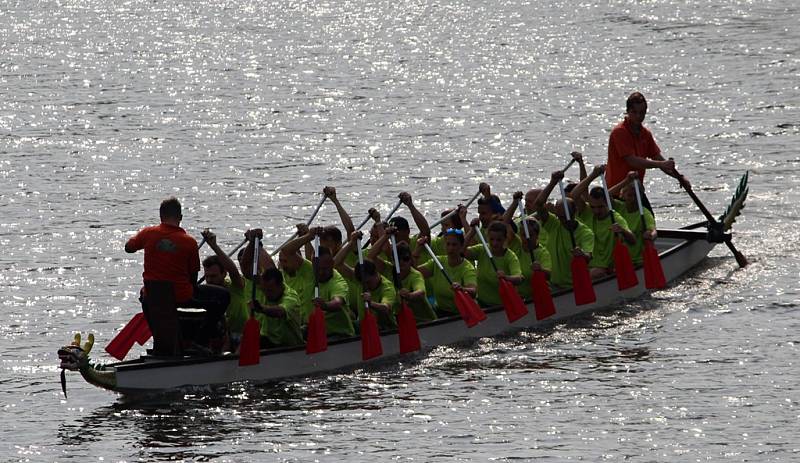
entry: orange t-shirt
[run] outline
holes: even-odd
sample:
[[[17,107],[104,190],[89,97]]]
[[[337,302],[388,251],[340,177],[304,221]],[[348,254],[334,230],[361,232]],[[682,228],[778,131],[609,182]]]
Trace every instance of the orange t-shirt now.
[[[190,236],[180,227],[162,223],[156,226],[146,227],[129,239],[126,246],[128,250],[136,251],[144,249],[144,264],[143,281],[154,280],[170,281],[174,283],[175,295],[176,302],[180,303],[191,299],[193,294],[193,286],[190,279],[190,275],[199,272],[200,268],[198,245],[195,239]]]
[[[632,155],[641,158],[657,159],[661,152],[650,131],[646,127],[642,127],[638,136],[633,133],[626,118],[625,120],[613,128],[609,139],[608,150],[608,159],[605,174],[607,183],[609,188],[624,180],[627,175],[633,168],[629,166],[625,158]],[[637,170],[639,178],[643,180],[645,173],[645,169]]]

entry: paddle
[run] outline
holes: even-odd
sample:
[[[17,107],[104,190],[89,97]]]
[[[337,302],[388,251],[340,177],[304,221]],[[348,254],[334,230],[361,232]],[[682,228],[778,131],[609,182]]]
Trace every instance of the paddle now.
[[[438,220],[430,224],[428,228],[432,229],[439,225],[446,220],[447,220],[454,215],[458,213],[458,208],[455,208],[450,212],[444,216],[443,216]],[[478,190],[464,206],[466,209],[482,194]]]
[[[592,284],[587,262],[585,258],[573,255],[571,262],[571,271],[572,275],[574,296],[576,305],[582,305],[594,302],[596,301],[596,296]],[[576,244],[568,200],[564,188],[563,183],[560,179],[559,184],[566,221],[566,227],[569,232],[573,251],[576,247]]]
[[[666,281],[661,263],[660,258],[652,240],[647,239],[643,239],[644,243],[643,252],[643,262],[645,282],[646,289],[660,289],[666,287]],[[647,231],[645,220],[644,210],[642,202],[638,179],[633,179],[634,187],[642,225],[642,234]]]
[[[254,235],[252,243],[253,247],[253,263],[251,277],[251,283],[252,287],[251,296],[251,300],[252,306],[249,311],[250,315],[244,326],[239,353],[239,366],[246,366],[258,364],[260,359],[260,326],[259,322],[254,316],[254,308],[258,302],[256,298],[256,290],[258,275],[258,265],[260,246],[260,239]]]
[[[323,204],[328,197],[323,193],[323,195],[319,203],[312,214],[306,222],[307,228],[311,224],[318,213]],[[284,247],[298,235],[296,230],[289,239],[288,239],[272,252],[271,255],[273,257],[279,253],[282,248]]]
[[[462,289],[454,289],[454,301],[458,310],[468,327],[473,327],[481,321],[487,318],[486,314],[480,308],[474,299]],[[453,283],[452,279],[444,269],[438,258],[428,244],[424,243],[425,248],[452,288]]]
[[[530,282],[536,317],[539,321],[555,314],[556,310],[552,298],[551,292],[547,281],[545,272],[541,270],[532,270]],[[521,219],[531,261],[532,267],[535,262],[533,244],[524,210],[521,211]]]
[[[132,317],[132,318],[109,343],[105,348],[106,352],[119,360],[123,360],[132,347],[135,342],[142,346],[149,340],[152,334],[146,319],[143,313],[139,312]],[[198,251],[206,242],[206,238],[204,237],[198,245]],[[204,277],[197,281],[199,285],[204,279]]]
[[[365,301],[364,315],[360,323],[360,331],[362,342],[362,360],[366,361],[372,358],[380,356],[383,353],[381,343],[377,321],[376,317],[372,313],[369,302]],[[361,247],[360,238],[358,238],[356,244],[358,251],[358,260],[360,268],[361,282],[362,289],[365,293],[368,291],[364,269],[363,253]]]
[[[634,287],[638,285],[638,279],[636,275],[633,262],[628,248],[622,241],[622,236],[616,236],[613,251],[614,266],[618,284],[619,291]],[[605,175],[600,175],[604,193],[612,224],[616,224],[613,207],[608,190]]]
[[[421,348],[420,340],[413,312],[407,304],[405,299],[401,297],[401,308],[397,315],[398,330],[400,351],[402,353],[407,353],[417,351]],[[400,270],[396,239],[395,235],[390,235],[394,264],[394,270],[393,274],[395,287],[400,290],[402,285],[401,281]]]
[[[315,304],[313,311],[309,316],[307,335],[306,352],[308,354],[318,353],[327,350],[328,346],[325,319],[325,313],[318,304]],[[315,286],[314,293],[314,298],[318,299],[320,295],[318,274],[319,256],[319,237],[315,235],[314,242],[314,247],[313,270]]]
[[[528,311],[519,295],[511,282],[498,276],[498,289],[509,323],[511,323],[527,315]],[[476,227],[475,230],[490,261],[496,274],[498,269],[493,255],[481,232],[480,227]]]
[[[676,170],[673,171],[678,177],[680,185],[681,185],[706,218],[710,230],[721,229],[722,225],[713,217],[709,211],[696,195],[689,184],[683,180],[683,176]],[[740,267],[744,267],[748,265],[748,261],[744,255],[736,249],[731,240],[731,238],[726,236],[723,240],[726,245],[734,255],[737,263]]]

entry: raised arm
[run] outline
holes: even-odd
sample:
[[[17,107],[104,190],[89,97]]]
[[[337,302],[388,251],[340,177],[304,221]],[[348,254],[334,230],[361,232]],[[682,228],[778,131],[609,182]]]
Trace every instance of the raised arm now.
[[[350,234],[348,240],[340,249],[334,257],[334,267],[347,279],[355,279],[354,268],[345,263],[346,257],[356,246],[357,240],[364,236],[362,231],[355,231]]]
[[[564,177],[564,172],[560,170],[553,172],[549,183],[540,193],[534,203],[534,209],[536,210],[538,219],[539,219],[540,223],[545,223],[549,217],[549,213],[546,207],[547,201],[554,188]]]
[[[609,195],[613,198],[618,197],[622,190],[625,186],[630,184],[633,180],[638,179],[638,174],[636,171],[632,171],[627,174],[626,178],[615,185],[609,188]]]
[[[315,228],[309,230],[304,234],[298,236],[290,241],[281,249],[280,254],[283,258],[299,267],[303,258],[299,255],[299,250],[312,241],[316,235],[317,232],[319,232],[319,228]],[[298,230],[300,230],[300,225],[298,225]],[[304,226],[306,224],[300,224]]]
[[[523,197],[523,191],[518,191],[514,193],[512,202],[508,209],[505,212],[502,219],[504,223],[511,223],[513,220],[514,214],[519,206],[520,203]]]
[[[336,189],[333,187],[327,186],[323,189],[323,193],[332,201],[336,208],[342,223],[345,229],[346,236],[350,236],[355,230],[352,220],[350,216],[345,210],[340,203],[336,194]]]
[[[403,192],[398,196],[402,203],[406,205],[411,214],[413,219],[419,230],[419,236],[431,236],[429,224],[424,216],[416,207],[413,203],[411,195],[407,192]]]
[[[575,151],[571,153],[572,158],[578,163],[579,167],[579,177],[581,181],[587,177],[587,172],[586,168],[585,163],[582,157],[582,153]]]
[[[568,196],[574,200],[580,211],[585,207],[582,203],[586,202],[583,199],[592,181],[597,178],[605,172],[605,165],[599,165],[594,167],[591,173],[585,178],[579,182],[568,195]]]
[[[218,245],[215,234],[210,229],[205,229],[201,234],[220,261],[220,263],[230,277],[231,281],[231,284],[239,288],[244,288],[244,281],[236,265]]]

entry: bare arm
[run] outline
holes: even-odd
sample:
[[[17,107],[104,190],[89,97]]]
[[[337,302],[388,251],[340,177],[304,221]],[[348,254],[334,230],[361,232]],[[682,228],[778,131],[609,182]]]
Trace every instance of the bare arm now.
[[[336,208],[346,232],[346,236],[350,236],[355,230],[352,220],[350,216],[345,210],[342,206],[338,199],[336,195],[336,191],[334,187],[326,187],[322,190],[324,194],[331,199]]]
[[[587,172],[586,168],[585,163],[582,157],[582,153],[575,151],[571,153],[572,158],[578,163],[579,167],[579,176],[580,180],[584,180],[587,176]]]
[[[406,192],[404,192],[399,195],[399,199],[406,205],[410,212],[414,221],[418,228],[420,236],[431,236],[430,227],[425,217],[420,212],[413,203],[411,195]]]
[[[559,170],[552,173],[550,181],[546,187],[541,191],[534,203],[534,208],[537,212],[537,217],[541,223],[545,223],[549,217],[549,212],[547,211],[546,204],[549,197],[555,187],[564,177],[564,172]]]
[[[232,284],[239,288],[244,288],[244,282],[240,273],[236,265],[218,245],[215,234],[208,229],[205,229],[202,234],[209,246],[214,252],[223,267],[230,277]]]
[[[518,207],[523,196],[522,191],[518,191],[514,193],[512,202],[508,209],[505,212],[502,219],[504,223],[512,223],[514,215]]]
[[[638,174],[636,171],[632,171],[627,174],[626,178],[615,185],[609,188],[609,194],[612,198],[617,196],[625,186],[631,183],[634,179],[638,179]]]
[[[605,165],[598,165],[600,166],[595,166],[590,175],[583,179],[567,196],[570,197],[579,205],[584,201],[582,199],[587,191],[589,186],[593,180],[602,175],[605,171]]]

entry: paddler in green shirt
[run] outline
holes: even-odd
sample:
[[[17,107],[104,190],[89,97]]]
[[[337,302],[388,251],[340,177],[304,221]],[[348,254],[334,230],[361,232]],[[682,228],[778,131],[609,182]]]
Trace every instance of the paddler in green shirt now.
[[[395,268],[393,262],[379,258],[375,254],[374,250],[370,250],[369,260],[375,263],[377,270],[383,275],[390,271],[396,286],[398,296],[395,308],[395,314],[399,309],[401,303],[404,299],[414,314],[415,320],[419,323],[435,320],[437,316],[428,299],[425,280],[422,274],[412,266],[412,253],[407,243],[401,242],[397,244],[397,249],[400,271],[398,284],[396,279]],[[391,227],[386,229],[386,234],[380,238],[376,244],[382,248],[389,240],[389,237],[395,233],[395,229]]]
[[[588,203],[581,199],[593,180],[605,173],[605,165],[595,166],[590,174],[577,185],[569,195],[576,203],[578,214],[577,219],[587,226],[594,233],[594,246],[591,259],[589,263],[590,274],[593,279],[601,278],[614,273],[614,262],[613,251],[616,241],[619,234],[628,245],[636,242],[636,238],[630,230],[626,221],[617,211],[609,211],[604,190],[600,185],[589,190]]]
[[[578,220],[573,220],[568,224],[566,220],[563,201],[557,201],[555,207],[555,213],[548,212],[546,205],[547,199],[555,187],[564,176],[563,171],[556,171],[552,173],[550,182],[540,195],[535,204],[538,218],[542,228],[548,234],[548,241],[546,247],[552,260],[551,283],[562,288],[572,288],[571,259],[575,256],[590,260],[594,245],[594,237],[592,231]],[[573,248],[570,232],[567,226],[574,228],[575,246]],[[573,213],[575,209],[573,201],[567,197],[567,205]]]
[[[438,256],[446,271],[453,281],[452,287],[448,282],[446,278],[432,260],[415,268],[427,279],[432,279],[432,285],[436,304],[437,316],[450,316],[459,314],[454,298],[454,289],[464,289],[470,296],[475,297],[477,285],[477,278],[475,268],[472,263],[463,257],[465,243],[464,230],[448,229],[445,233],[446,256]],[[428,237],[420,237],[417,248],[413,253],[416,261],[417,255],[427,241]]]
[[[515,253],[506,247],[509,232],[507,224],[495,220],[488,226],[488,236],[484,237],[493,256],[494,266],[482,243],[466,248],[465,257],[472,261],[477,261],[477,299],[482,306],[493,306],[503,304],[499,292],[499,279],[504,279],[515,285],[520,284],[523,280],[519,261]],[[476,227],[480,224],[476,221],[473,225],[471,232],[476,234],[481,232]]]
[[[640,265],[643,261],[642,253],[644,245],[644,240],[650,240],[654,241],[657,237],[656,225],[653,213],[648,208],[643,208],[644,216],[644,228],[639,210],[633,182],[638,181],[638,174],[636,171],[628,172],[626,179],[609,189],[609,194],[613,197],[619,194],[623,200],[612,199],[614,210],[620,214],[626,221],[636,239],[635,243],[628,245],[632,260],[635,265]]]
[[[358,263],[352,268],[343,261],[343,253],[349,253],[353,248],[357,247],[360,239],[364,234],[359,231],[355,231],[334,259],[336,269],[344,276],[355,282],[350,288],[350,294],[355,294],[355,298],[351,302],[350,308],[356,313],[359,323],[363,318],[367,302],[375,316],[380,330],[393,329],[397,327],[395,306],[397,297],[395,289],[390,280],[380,274],[371,260],[364,259],[363,265]]]
[[[256,278],[258,285],[256,293],[256,303],[248,305],[253,309],[255,318],[260,322],[261,348],[267,348],[285,346],[294,346],[304,344],[300,325],[301,323],[300,301],[296,292],[284,283],[282,273],[274,267],[266,269],[260,277]]]
[[[523,299],[528,300],[532,298],[530,280],[534,271],[543,271],[549,280],[552,267],[551,257],[548,250],[539,242],[540,234],[540,227],[539,222],[532,218],[526,219],[530,236],[531,248],[529,248],[529,243],[525,235],[523,227],[520,221],[518,233],[519,240],[515,240],[509,247],[518,257],[524,281],[517,287],[517,291]],[[533,249],[533,262],[531,259],[531,253],[528,249]]]
[[[351,336],[355,334],[350,311],[347,305],[348,295],[348,286],[346,281],[334,268],[334,261],[329,249],[321,246],[317,272],[319,280],[320,294],[319,299],[314,299],[314,272],[313,265],[309,260],[302,258],[299,251],[304,245],[312,241],[316,235],[322,233],[322,228],[315,228],[287,243],[281,251],[279,260],[286,284],[297,292],[300,298],[301,305],[302,323],[307,324],[309,316],[314,308],[315,303],[319,303],[325,314],[327,332],[328,336]]]

